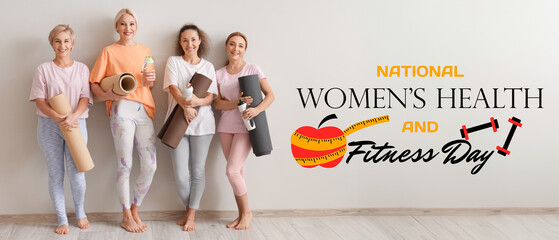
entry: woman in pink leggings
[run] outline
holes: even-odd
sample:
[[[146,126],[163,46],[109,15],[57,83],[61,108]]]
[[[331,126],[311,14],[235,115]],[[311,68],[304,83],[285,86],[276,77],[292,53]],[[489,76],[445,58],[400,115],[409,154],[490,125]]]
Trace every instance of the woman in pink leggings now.
[[[239,213],[238,218],[227,224],[227,228],[233,228],[241,230],[248,228],[252,218],[252,214],[248,206],[247,188],[244,178],[243,166],[251,149],[251,145],[248,132],[243,122],[242,118],[250,120],[269,107],[274,100],[274,94],[263,73],[257,65],[248,63],[242,60],[247,47],[247,40],[245,35],[239,32],[234,32],[228,36],[225,46],[228,59],[227,65],[215,72],[218,85],[218,96],[214,101],[214,107],[222,112],[221,117],[217,128],[220,138],[223,152],[227,161],[226,174],[233,189]],[[240,113],[237,107],[238,101],[245,101],[249,106],[253,99],[249,96],[243,96],[239,88],[238,77],[256,74],[259,76],[261,89],[265,96],[263,100],[258,106],[250,108]]]

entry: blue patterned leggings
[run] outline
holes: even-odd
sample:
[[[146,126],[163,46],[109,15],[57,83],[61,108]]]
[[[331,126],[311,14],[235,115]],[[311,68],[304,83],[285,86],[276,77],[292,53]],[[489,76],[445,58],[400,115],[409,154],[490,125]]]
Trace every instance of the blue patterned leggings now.
[[[50,196],[55,208],[58,219],[58,226],[64,225],[68,225],[68,221],[65,208],[64,189],[64,179],[65,167],[69,180],[77,218],[86,218],[84,207],[84,202],[86,187],[86,183],[84,174],[77,171],[75,164],[58,125],[55,121],[47,117],[38,117],[37,135],[38,143],[45,157],[49,174],[49,179],[48,183]],[[80,130],[87,144],[87,132],[85,119],[81,118],[78,121]]]

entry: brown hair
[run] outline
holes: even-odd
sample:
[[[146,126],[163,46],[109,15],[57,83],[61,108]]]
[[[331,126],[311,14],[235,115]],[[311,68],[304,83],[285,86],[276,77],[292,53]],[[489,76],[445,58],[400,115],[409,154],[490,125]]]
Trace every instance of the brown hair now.
[[[193,30],[197,32],[201,42],[198,48],[197,55],[201,58],[205,56],[209,51],[209,38],[206,33],[195,25],[193,24],[185,24],[180,30],[178,34],[176,45],[176,51],[177,55],[181,56],[185,54],[185,53],[180,43],[182,33],[187,30]]]
[[[66,32],[69,34],[72,41],[73,43],[74,41],[74,32],[72,28],[67,24],[59,24],[53,28],[49,34],[48,39],[52,47],[52,45],[57,34],[61,32]]]
[[[246,37],[243,33],[239,32],[232,32],[227,38],[225,42],[225,46],[227,46],[229,40],[233,37],[238,36],[243,38],[245,42],[245,50],[246,50],[248,46],[248,42]],[[229,60],[227,58],[225,65],[226,67],[229,64]]]

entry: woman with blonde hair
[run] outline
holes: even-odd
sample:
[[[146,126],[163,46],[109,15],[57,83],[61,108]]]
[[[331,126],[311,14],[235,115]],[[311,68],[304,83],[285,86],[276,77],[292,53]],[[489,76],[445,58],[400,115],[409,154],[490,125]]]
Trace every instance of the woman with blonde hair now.
[[[62,134],[61,128],[70,131],[80,131],[86,143],[87,139],[86,119],[88,115],[88,107],[92,102],[88,80],[90,71],[86,65],[71,58],[70,54],[74,46],[74,31],[67,25],[60,24],[51,30],[48,39],[55,53],[55,58],[51,61],[41,64],[35,71],[29,100],[36,103],[38,116],[37,137],[40,147],[45,157],[49,173],[49,192],[55,208],[58,219],[58,226],[55,231],[58,234],[67,234],[69,230],[68,221],[65,208],[64,189],[64,175],[66,170],[70,184],[79,229],[87,229],[90,225],[84,210],[84,204],[86,185],[84,173],[78,171]],[[65,93],[74,112],[67,114],[58,114],[49,104],[48,99],[61,93]]]
[[[230,34],[226,40],[225,48],[228,58],[227,65],[216,71],[219,95],[214,102],[214,107],[222,112],[217,128],[220,138],[223,152],[227,161],[226,174],[233,189],[239,213],[238,218],[226,225],[229,228],[234,228],[240,230],[248,229],[252,218],[252,214],[249,208],[248,203],[247,189],[244,177],[244,171],[243,166],[251,149],[251,145],[248,132],[243,122],[242,118],[249,120],[255,117],[269,107],[275,98],[272,90],[267,80],[262,71],[257,65],[245,62],[243,58],[248,43],[245,35],[239,32],[235,32]],[[260,87],[265,96],[262,102],[257,106],[245,110],[244,112],[240,113],[237,107],[239,101],[246,102],[249,106],[252,102],[252,96],[244,96],[240,91],[238,77],[257,74],[260,81]]]
[[[91,73],[90,81],[92,92],[101,99],[106,101],[106,106],[110,119],[110,125],[115,147],[118,167],[117,176],[117,190],[123,213],[121,227],[130,232],[145,232],[148,227],[141,220],[139,216],[139,208],[150,187],[156,168],[156,152],[153,119],[155,111],[155,104],[151,92],[156,76],[154,71],[144,72],[142,68],[146,56],[152,56],[149,48],[134,41],[138,23],[135,12],[125,8],[119,11],[115,17],[114,26],[120,37],[118,41],[104,48],[99,55]],[[104,78],[123,73],[131,73],[139,82],[134,92],[124,96],[114,94],[111,88],[105,92],[99,85]],[[140,172],[133,190],[133,201],[130,201],[129,178],[133,160],[133,148],[135,144],[140,160]]]

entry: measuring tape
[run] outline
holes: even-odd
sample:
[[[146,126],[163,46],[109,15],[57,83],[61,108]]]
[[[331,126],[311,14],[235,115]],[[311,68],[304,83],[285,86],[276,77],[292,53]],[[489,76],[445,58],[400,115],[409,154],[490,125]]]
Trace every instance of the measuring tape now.
[[[346,144],[347,140],[346,137],[364,128],[381,123],[390,122],[389,115],[373,118],[355,123],[350,126],[343,131],[344,135],[332,138],[322,139],[314,138],[302,135],[298,132],[294,132],[291,137],[291,144],[303,149],[315,151],[320,151],[331,150],[339,148],[337,151],[321,156],[309,158],[294,158],[300,166],[313,166],[323,164],[334,160],[344,156],[346,151]]]

